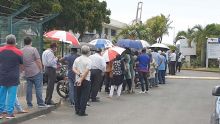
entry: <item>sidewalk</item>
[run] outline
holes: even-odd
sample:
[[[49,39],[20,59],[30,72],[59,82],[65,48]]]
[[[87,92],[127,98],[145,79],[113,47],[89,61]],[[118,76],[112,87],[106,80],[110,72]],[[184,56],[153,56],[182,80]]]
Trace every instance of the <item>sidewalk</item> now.
[[[220,73],[212,72],[195,71],[187,70],[181,70],[181,72],[177,72],[176,75],[167,75],[166,78],[171,79],[194,79],[209,80],[220,80]]]
[[[30,109],[28,109],[26,102],[25,94],[23,94],[23,95],[19,97],[19,101],[22,106],[23,109],[28,111],[28,113],[22,114],[16,114],[16,108],[15,111],[15,117],[17,118],[11,119],[0,119],[0,124],[16,124],[30,119],[35,118],[39,116],[47,114],[56,109],[61,105],[61,100],[56,91],[56,86],[54,89],[53,96],[53,100],[56,104],[55,106],[51,106],[47,108],[38,108],[36,101],[36,96],[37,95],[33,94],[33,103],[34,107]],[[46,90],[46,86],[44,86],[43,91],[43,98],[45,98]],[[24,86],[23,86],[19,89],[22,91],[20,91],[21,93],[20,94],[24,92]],[[33,92],[34,94],[34,89]]]

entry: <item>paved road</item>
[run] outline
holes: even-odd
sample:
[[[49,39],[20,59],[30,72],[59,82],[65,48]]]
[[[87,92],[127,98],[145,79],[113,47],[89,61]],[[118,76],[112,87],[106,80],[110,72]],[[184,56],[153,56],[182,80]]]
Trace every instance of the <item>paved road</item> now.
[[[215,85],[220,84],[220,80],[209,80],[187,79],[168,79],[167,81],[168,83],[157,88],[151,89],[148,94],[140,94],[124,95],[119,99],[114,98],[110,99],[106,98],[106,94],[102,93],[101,96],[101,103],[91,103],[92,107],[88,107],[87,113],[90,115],[87,117],[80,117],[74,114],[73,109],[64,103],[59,109],[55,111],[50,114],[39,117],[23,123],[21,124],[49,124],[47,123],[56,124],[109,124],[209,124],[211,114],[214,108],[214,98],[211,94],[211,90]],[[191,76],[191,75],[196,76],[203,75],[211,77],[215,77],[219,75],[218,74],[198,72],[184,71],[178,74],[178,75]]]

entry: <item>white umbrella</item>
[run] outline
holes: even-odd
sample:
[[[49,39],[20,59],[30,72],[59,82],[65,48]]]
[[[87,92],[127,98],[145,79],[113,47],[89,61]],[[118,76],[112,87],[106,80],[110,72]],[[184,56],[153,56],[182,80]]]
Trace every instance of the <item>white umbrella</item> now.
[[[144,48],[149,47],[150,47],[150,45],[147,41],[143,40],[139,40],[142,44],[142,45]]]
[[[151,44],[150,48],[157,48],[168,49],[170,48],[166,45],[161,43],[156,43],[152,45]]]

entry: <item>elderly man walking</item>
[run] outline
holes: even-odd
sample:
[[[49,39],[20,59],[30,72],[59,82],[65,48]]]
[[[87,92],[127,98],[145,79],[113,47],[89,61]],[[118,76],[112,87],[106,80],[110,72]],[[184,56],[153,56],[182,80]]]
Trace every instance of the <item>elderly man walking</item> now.
[[[42,61],[44,66],[45,72],[48,78],[48,83],[47,87],[46,92],[45,104],[50,105],[55,105],[55,104],[52,100],[53,91],[54,89],[54,85],[56,80],[56,76],[57,62],[58,59],[55,57],[54,52],[57,51],[57,45],[54,43],[52,43],[48,49],[43,52],[42,57]]]
[[[86,109],[87,102],[89,97],[91,85],[90,81],[91,71],[90,73],[91,67],[91,63],[92,63],[88,56],[89,56],[90,50],[91,49],[87,46],[82,46],[81,51],[82,55],[75,60],[73,64],[73,70],[76,76],[76,80],[74,88],[75,94],[74,92],[75,98],[75,112],[80,116],[85,116],[89,115],[85,113]]]
[[[11,35],[6,36],[6,45],[2,47],[0,47],[0,96],[1,94],[0,101],[0,119],[4,118],[3,117],[3,112],[5,108],[6,102],[6,98],[8,102],[7,103],[6,111],[7,113],[6,118],[10,119],[15,117],[13,113],[14,113],[14,107],[16,99],[17,89],[19,82],[19,76],[20,72],[19,68],[21,68],[23,63],[23,58],[22,60],[23,52],[16,48],[15,43],[16,45],[16,38],[14,35],[10,34]]]
[[[35,87],[35,89],[37,101],[38,107],[47,107],[44,102],[42,97],[43,83],[42,66],[42,65],[39,53],[37,49],[33,47],[32,46],[32,40],[30,37],[26,37],[24,40],[24,48],[22,48],[23,54],[24,67],[25,75],[27,83],[26,94],[26,99],[28,107],[31,108],[33,107],[32,100],[32,94],[33,84]]]
[[[106,64],[104,59],[101,55],[102,50],[101,49],[97,49],[95,54],[94,54],[89,57],[91,60],[92,61],[91,66],[91,95],[90,95],[92,102],[99,102],[99,99],[98,101],[97,96],[99,89],[100,88],[103,77],[103,75],[106,69]]]

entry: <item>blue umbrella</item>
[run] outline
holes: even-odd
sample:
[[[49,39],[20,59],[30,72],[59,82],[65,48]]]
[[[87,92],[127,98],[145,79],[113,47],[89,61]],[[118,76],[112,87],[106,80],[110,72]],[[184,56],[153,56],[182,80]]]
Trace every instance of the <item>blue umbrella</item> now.
[[[96,40],[92,40],[92,41],[88,43],[93,45],[97,48],[108,48],[113,46],[112,42],[110,40],[104,39],[94,39]]]
[[[119,41],[118,39],[117,46],[125,48],[133,48],[139,50],[139,49],[143,49],[143,46],[141,42],[136,40],[126,39],[120,39]]]

